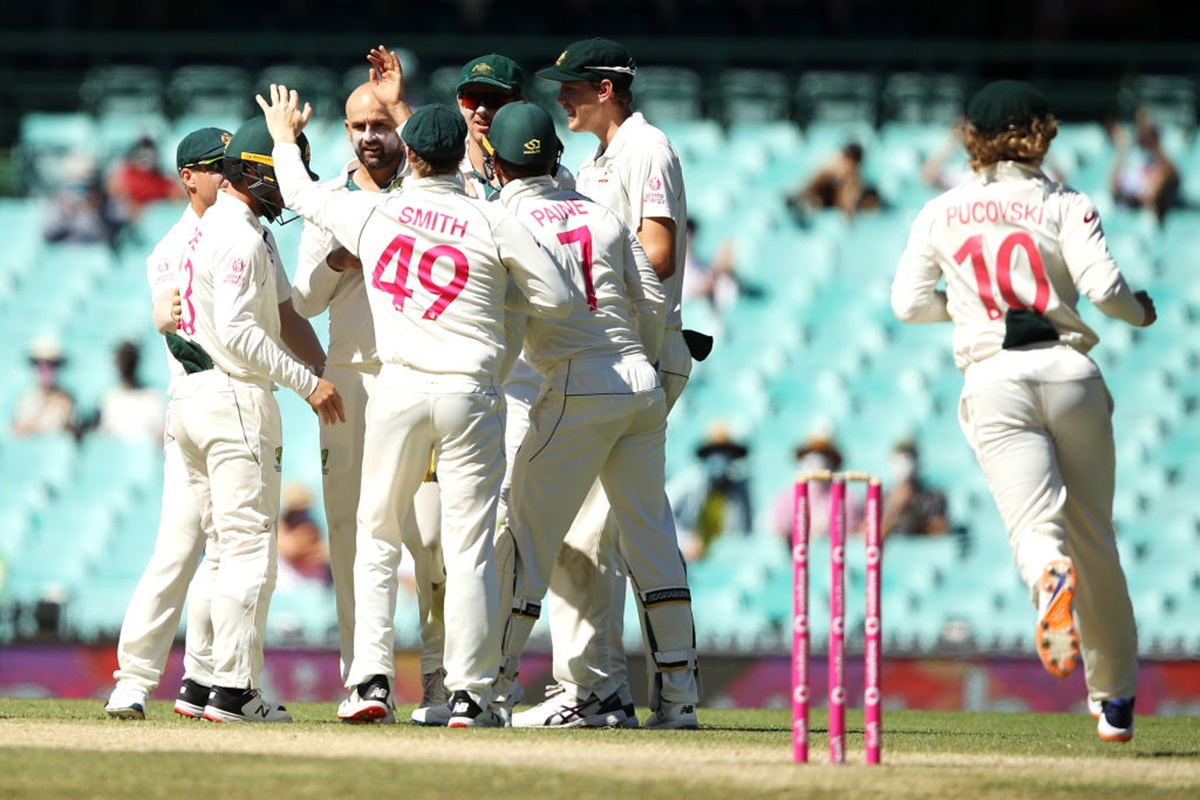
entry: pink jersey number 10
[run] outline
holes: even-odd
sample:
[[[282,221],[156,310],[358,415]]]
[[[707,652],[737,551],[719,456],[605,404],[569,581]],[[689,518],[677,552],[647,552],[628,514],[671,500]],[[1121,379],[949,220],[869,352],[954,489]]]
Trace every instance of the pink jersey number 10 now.
[[[592,274],[593,258],[592,238],[589,227],[584,226],[557,233],[557,237],[562,244],[578,243],[581,250],[581,257],[586,296],[589,311],[597,310],[597,302]]]
[[[461,292],[467,282],[469,274],[469,264],[466,256],[454,246],[442,244],[430,248],[422,254],[417,263],[418,280],[421,286],[436,298],[423,314],[423,318],[434,321]],[[374,287],[392,295],[394,308],[403,311],[406,300],[413,296],[413,290],[407,286],[410,269],[416,246],[416,238],[408,235],[397,235],[382,253],[373,271],[372,283]],[[453,276],[447,285],[433,282],[433,266],[441,258],[449,259],[454,269]],[[383,273],[394,258],[396,262],[396,272],[394,281],[383,280]]]
[[[1027,232],[1013,232],[1002,241],[996,255],[996,279],[1002,298],[1010,309],[1023,309],[1027,307],[1016,295],[1012,285],[1012,262],[1014,250],[1019,247],[1025,251],[1035,281],[1036,293],[1033,303],[1033,310],[1045,314],[1050,298],[1050,288],[1042,258],[1032,237]],[[991,275],[983,250],[983,234],[976,234],[967,239],[954,256],[955,263],[963,263],[969,256],[975,274],[979,295],[991,319],[998,319],[1003,315],[996,303],[991,280]]]

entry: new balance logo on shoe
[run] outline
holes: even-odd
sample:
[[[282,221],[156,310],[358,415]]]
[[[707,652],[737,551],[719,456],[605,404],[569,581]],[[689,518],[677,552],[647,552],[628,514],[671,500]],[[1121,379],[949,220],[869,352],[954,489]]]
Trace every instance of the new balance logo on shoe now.
[[[387,687],[377,686],[373,686],[367,691],[365,699],[374,700],[385,702],[388,698],[389,693]]]
[[[461,701],[454,704],[452,711],[455,715],[462,714],[468,714],[471,709],[470,703],[465,701]]]
[[[270,707],[264,703],[260,703],[258,707],[254,709],[254,713],[256,713],[264,719],[265,719],[270,715],[271,711]]]
[[[681,713],[686,714],[691,714],[695,713],[695,709],[694,705],[685,705],[680,709]]]

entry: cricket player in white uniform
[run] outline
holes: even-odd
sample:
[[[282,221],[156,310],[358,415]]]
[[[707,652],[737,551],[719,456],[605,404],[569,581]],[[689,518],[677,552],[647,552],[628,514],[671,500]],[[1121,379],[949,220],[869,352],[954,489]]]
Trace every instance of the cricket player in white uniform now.
[[[218,563],[211,603],[213,631],[213,685],[202,717],[217,722],[291,722],[290,713],[263,699],[260,690],[265,622],[276,575],[276,527],[279,514],[282,440],[279,410],[273,394],[277,381],[305,398],[326,424],[344,420],[340,398],[332,384],[314,373],[323,366],[324,354],[308,322],[300,320],[308,335],[281,343],[281,307],[291,308],[290,289],[271,233],[259,222],[259,215],[275,220],[282,209],[269,154],[270,139],[261,118],[241,125],[225,149],[224,170],[230,183],[201,220],[190,270],[186,270],[179,331],[187,336],[169,335],[173,355],[186,363],[188,374],[176,382],[167,436],[178,443],[205,525],[212,524]]]
[[[209,606],[217,559],[202,558],[210,532],[202,526],[200,509],[190,488],[178,444],[169,438],[164,440],[164,476],[159,528],[154,551],[135,589],[124,618],[117,647],[118,670],[113,673],[117,684],[105,707],[110,716],[125,719],[144,719],[148,694],[158,686],[187,600],[188,615],[184,661],[184,678],[174,710],[183,716],[198,718],[203,714],[212,682],[212,629]],[[199,240],[196,234],[203,213],[216,202],[220,188],[228,184],[222,171],[222,156],[232,133],[210,126],[189,133],[179,143],[176,154],[177,168],[189,200],[181,217],[156,246],[147,260],[147,276],[154,302],[156,327],[163,333],[176,332],[171,308],[180,303],[179,276]],[[170,382],[168,396],[186,373],[181,363],[169,357]]]
[[[301,315],[310,318],[329,310],[329,346],[324,376],[335,385],[345,404],[347,425],[321,426],[324,502],[329,533],[330,557],[338,619],[343,683],[347,678],[353,654],[354,608],[353,573],[357,507],[360,493],[365,412],[370,385],[381,369],[361,265],[328,231],[306,221],[301,238],[299,260],[292,289],[293,302]],[[346,101],[344,126],[356,157],[325,185],[336,191],[391,192],[399,189],[408,171],[399,130],[411,115],[405,96],[399,58],[381,46],[367,54],[373,66],[369,80],[354,89]],[[442,705],[450,700],[443,684],[441,608],[434,609],[445,577],[436,533],[438,501],[436,482],[424,482],[404,527],[404,542],[414,557],[416,589],[424,650],[421,669],[427,702]],[[433,516],[418,522],[418,508]],[[423,545],[422,532],[432,541]],[[379,721],[394,722],[393,714]]]
[[[482,142],[498,109],[512,102],[526,102],[524,72],[516,62],[505,56],[493,53],[469,61],[462,69],[456,91],[456,98],[468,129],[465,156],[460,166],[464,187],[469,196],[492,201],[498,200],[500,189],[498,182],[485,163],[487,158]],[[511,314],[506,316],[506,337],[512,363],[503,384],[506,406],[505,441],[506,467],[498,508],[498,526],[507,518],[512,468],[518,448],[529,425],[529,411],[542,385],[542,377],[520,353],[524,332],[524,315]],[[446,725],[451,713],[449,703],[433,704],[423,702],[411,715],[412,722],[431,726]],[[502,549],[497,558],[508,570],[501,575],[505,581],[511,578],[511,553],[502,550],[512,544],[509,538],[501,538],[497,543]],[[559,164],[554,181],[561,188],[574,188],[574,176]],[[524,692],[517,683],[513,700],[518,700]]]
[[[501,691],[516,678],[521,654],[536,621],[554,569],[572,568],[558,558],[562,540],[597,477],[613,501],[613,513],[637,591],[644,597],[657,661],[665,667],[664,701],[695,706],[698,692],[690,594],[664,486],[665,397],[648,354],[656,356],[661,338],[664,299],[658,279],[632,233],[613,212],[578,193],[556,189],[550,176],[561,150],[550,115],[534,104],[512,104],[498,111],[486,141],[502,184],[501,201],[518,215],[579,285],[588,303],[564,320],[529,319],[524,350],[532,365],[546,376],[515,464],[508,526],[516,553],[512,611],[505,631]],[[579,695],[565,689],[511,720],[515,727],[613,726],[625,720],[624,705],[612,681],[598,680]]]
[[[504,722],[492,707],[492,685],[499,671],[500,591],[494,544],[497,499],[504,469],[501,367],[505,357],[504,322],[510,275],[517,289],[507,299],[519,310],[540,315],[564,317],[580,299],[532,234],[502,207],[465,196],[458,173],[467,131],[459,111],[435,103],[415,111],[402,132],[414,178],[397,194],[336,193],[312,183],[302,167],[294,140],[312,112],[284,87],[273,84],[270,103],[259,97],[277,143],[274,152],[288,206],[330,231],[371,273],[368,289],[382,367],[368,400],[354,580],[356,615],[354,656],[347,687],[352,693],[339,709],[339,718],[363,720],[384,716],[394,677],[393,624],[400,539],[399,523],[423,477],[431,454],[436,456],[442,503],[442,546],[446,568],[444,660],[453,713],[449,727],[498,727]]]
[[[566,113],[571,131],[595,134],[600,145],[577,171],[577,187],[582,194],[611,209],[634,231],[661,281],[667,300],[667,313],[658,370],[669,410],[681,395],[691,371],[692,359],[682,331],[681,292],[686,252],[686,197],[679,158],[665,135],[630,108],[636,64],[626,49],[616,42],[597,38],[571,44],[551,67],[538,71],[539,76],[562,83],[557,101]],[[562,685],[584,687],[600,673],[616,681],[626,712],[625,726],[637,726],[628,681],[622,640],[625,596],[625,567],[617,550],[609,504],[597,483],[565,540],[564,551],[580,568],[556,571],[551,583],[549,621],[554,647],[554,678]],[[696,728],[694,708],[685,703],[660,703],[661,671],[653,670],[648,726]],[[653,646],[647,641],[649,663],[654,663]]]
[[[1110,254],[1096,208],[1087,196],[1051,180],[1039,168],[1058,129],[1043,94],[1023,81],[997,81],[984,86],[969,102],[964,141],[975,176],[928,203],[916,218],[892,286],[892,307],[904,322],[952,321],[954,357],[965,378],[958,414],[1005,524],[1017,567],[1037,607],[1036,648],[1048,672],[1066,677],[1083,658],[1090,705],[1099,713],[1098,734],[1107,741],[1129,741],[1133,734],[1133,708],[1137,685],[1137,637],[1133,611],[1117,549],[1112,516],[1115,465],[1111,398],[1098,367],[1086,354],[1099,340],[1075,310],[1081,293],[1107,315],[1140,327],[1154,323],[1157,314],[1147,293],[1131,291]]]

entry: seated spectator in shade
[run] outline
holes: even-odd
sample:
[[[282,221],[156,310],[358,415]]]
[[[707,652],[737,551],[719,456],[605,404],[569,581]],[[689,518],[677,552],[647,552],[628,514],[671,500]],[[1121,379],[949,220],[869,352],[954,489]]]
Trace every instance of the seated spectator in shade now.
[[[37,385],[29,390],[19,398],[15,414],[11,424],[12,434],[20,436],[32,436],[63,432],[78,434],[78,422],[74,397],[59,384],[59,371],[65,362],[59,342],[52,337],[40,337],[32,342],[29,354],[29,359],[34,371]]]
[[[278,528],[278,572],[277,585],[280,589],[312,581],[328,586],[332,585],[328,548],[321,530],[312,514],[313,494],[301,483],[292,480],[282,488],[281,518]]]
[[[796,475],[823,470],[835,472],[842,468],[843,457],[830,433],[816,432],[796,449]],[[829,536],[831,510],[830,485],[828,481],[810,481],[808,487],[810,518],[810,540]],[[794,486],[789,484],[778,492],[771,510],[772,529],[787,542],[791,542],[794,510]],[[846,532],[851,533],[861,533],[865,514],[862,491],[853,491],[848,494],[846,506]]]
[[[740,282],[734,271],[734,256],[733,243],[728,240],[722,243],[711,262],[701,261],[695,249],[695,238],[698,224],[693,216],[687,219],[687,246],[682,288],[683,301],[707,300],[715,311],[720,312],[736,304],[740,291]]]
[[[913,441],[902,441],[896,445],[890,459],[890,482],[885,486],[881,526],[884,537],[894,533],[921,535],[942,535],[949,531],[946,496],[943,492],[926,486],[920,474],[918,449]]]
[[[749,451],[746,446],[733,440],[725,424],[718,421],[712,425],[705,440],[696,451],[698,461],[669,481],[666,490],[675,519],[681,550],[687,562],[701,560],[716,537],[729,533],[746,534],[752,530],[753,516],[746,459]]]
[[[177,176],[168,174],[161,169],[158,147],[151,137],[141,137],[125,157],[110,170],[107,183],[109,193],[119,206],[123,218],[128,222],[135,222],[147,204],[162,200],[185,200],[183,188]]]
[[[142,384],[138,375],[140,359],[140,349],[133,342],[125,341],[120,343],[115,353],[116,368],[119,376],[119,384],[106,392],[101,399],[96,430],[101,433],[119,437],[148,437],[156,441],[162,441],[165,416],[165,403],[162,391]]]
[[[64,167],[66,179],[62,187],[55,192],[49,204],[42,226],[43,240],[52,243],[103,243],[113,247],[123,222],[120,210],[109,196],[100,180],[98,170],[88,157],[76,156],[68,159]]]
[[[1116,152],[1110,180],[1113,197],[1119,205],[1151,210],[1161,222],[1169,209],[1179,204],[1181,183],[1178,168],[1163,148],[1159,129],[1147,108],[1139,108],[1136,113],[1133,136],[1122,125],[1114,121],[1109,123],[1108,130]]]
[[[881,208],[883,203],[876,187],[867,184],[862,173],[863,146],[855,141],[845,145],[829,164],[823,167],[798,190],[790,195],[787,202],[794,212],[802,216],[814,210],[827,209],[838,209],[851,218],[860,210]]]

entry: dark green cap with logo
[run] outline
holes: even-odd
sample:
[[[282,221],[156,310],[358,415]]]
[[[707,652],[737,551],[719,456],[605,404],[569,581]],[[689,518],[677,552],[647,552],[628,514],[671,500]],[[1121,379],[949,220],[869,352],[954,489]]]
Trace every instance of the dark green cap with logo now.
[[[458,110],[444,104],[436,103],[423,106],[413,113],[402,130],[402,139],[421,158],[431,161],[441,161],[456,155],[461,158],[463,154],[468,130],[462,115]]]
[[[274,162],[272,152],[275,145],[264,117],[258,116],[244,123],[233,135],[225,149],[225,158],[258,164],[271,168],[271,174],[267,178],[274,182]],[[302,133],[297,136],[297,143],[299,147],[304,165],[310,177],[315,181],[319,176],[310,169],[311,149],[306,136]]]
[[[524,96],[525,88],[525,75],[520,66],[513,60],[505,56],[493,53],[475,59],[467,63],[463,68],[456,88],[460,90],[467,84],[482,84],[495,87],[512,93],[517,96]]]
[[[1047,117],[1050,112],[1046,97],[1032,85],[1024,81],[1008,80],[998,80],[985,85],[971,99],[967,107],[967,117],[976,130],[985,135],[992,136],[1009,129],[1028,129],[1033,120]]]
[[[184,137],[177,146],[176,155],[177,171],[187,167],[209,164],[224,157],[226,146],[232,137],[231,133],[220,128],[206,127],[191,132]]]
[[[552,66],[538,71],[538,76],[555,81],[563,82],[611,80],[616,88],[629,88],[636,73],[636,63],[626,49],[616,42],[601,38],[594,38],[570,44]]]
[[[484,146],[487,151],[506,162],[519,165],[550,164],[557,159],[562,146],[558,138],[553,120],[547,111],[534,103],[523,102],[506,104],[496,112],[488,133],[484,138]]]

